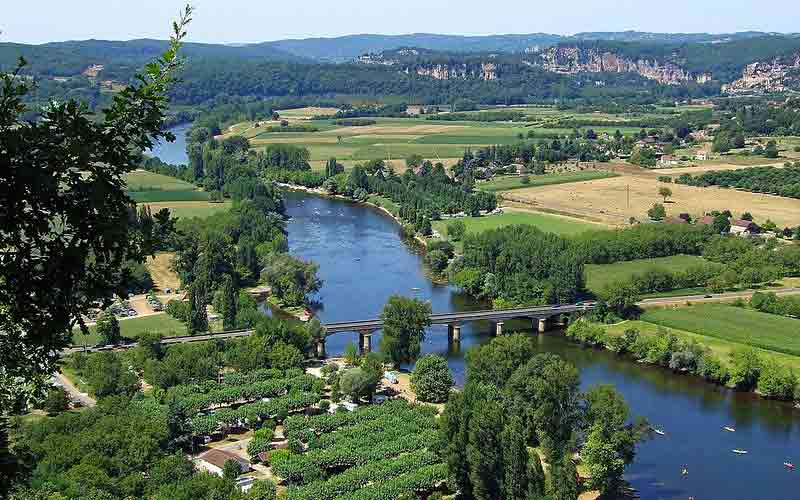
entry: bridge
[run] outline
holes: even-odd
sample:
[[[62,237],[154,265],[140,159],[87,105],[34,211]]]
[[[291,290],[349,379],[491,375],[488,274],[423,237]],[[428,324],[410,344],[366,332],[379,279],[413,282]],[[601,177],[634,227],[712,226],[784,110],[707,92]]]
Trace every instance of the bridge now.
[[[583,303],[563,305],[554,305],[505,309],[497,309],[431,314],[430,319],[431,325],[448,325],[448,340],[451,344],[460,342],[460,335],[461,323],[482,320],[490,322],[490,330],[497,335],[502,335],[504,322],[513,319],[530,319],[533,323],[533,328],[541,332],[546,331],[549,323],[554,319],[560,324],[564,324],[565,316],[573,313],[587,311],[595,308],[594,303]],[[326,336],[347,332],[357,332],[359,336],[359,348],[362,353],[369,352],[371,348],[371,336],[383,327],[383,321],[379,319],[365,319],[367,320],[348,321],[327,323],[323,325]],[[325,356],[324,340],[317,345],[317,354],[321,357]]]
[[[508,309],[495,309],[431,314],[430,319],[431,325],[448,325],[448,341],[453,344],[460,343],[462,323],[474,321],[489,321],[491,333],[502,336],[504,322],[513,319],[528,319],[532,321],[534,329],[544,333],[551,323],[564,325],[567,314],[592,310],[595,306],[593,302],[563,305],[554,305]],[[317,344],[317,357],[325,357],[325,337],[346,332],[359,333],[359,348],[362,353],[370,352],[372,347],[371,336],[383,327],[383,321],[378,318],[328,323],[322,325],[325,336]],[[246,329],[189,336],[166,337],[161,340],[161,344],[171,344],[229,339],[251,336],[255,330]],[[79,351],[88,352],[130,348],[138,346],[137,342],[112,346],[73,346],[64,350],[63,355]]]

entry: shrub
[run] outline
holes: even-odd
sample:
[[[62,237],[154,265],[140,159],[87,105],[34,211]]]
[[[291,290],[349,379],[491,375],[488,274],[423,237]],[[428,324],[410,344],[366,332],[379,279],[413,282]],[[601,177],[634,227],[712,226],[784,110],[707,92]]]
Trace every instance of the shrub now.
[[[49,415],[53,416],[65,411],[69,408],[69,400],[65,390],[60,387],[51,387],[48,391],[44,404],[45,409]]]
[[[417,362],[411,377],[411,388],[417,396],[419,400],[427,402],[438,403],[444,402],[448,399],[453,383],[453,376],[448,365],[446,360],[441,356],[430,354],[421,357]]]
[[[168,302],[165,309],[168,315],[172,316],[174,318],[184,322],[188,321],[188,316],[190,307],[188,302],[182,302],[182,301],[173,299]]]
[[[762,362],[756,351],[750,347],[732,352],[731,356],[730,383],[736,388],[742,390],[750,390],[757,386],[762,367]]]
[[[447,234],[450,239],[454,241],[458,241],[462,240],[465,234],[466,230],[466,226],[464,222],[460,220],[455,220],[447,223]]]
[[[795,388],[797,385],[797,378],[791,369],[772,361],[763,364],[758,378],[757,387],[757,391],[765,397],[769,398],[785,400],[791,400],[794,396]]]
[[[521,184],[526,185],[530,184],[531,181],[530,176],[526,175],[523,175],[520,180]]]

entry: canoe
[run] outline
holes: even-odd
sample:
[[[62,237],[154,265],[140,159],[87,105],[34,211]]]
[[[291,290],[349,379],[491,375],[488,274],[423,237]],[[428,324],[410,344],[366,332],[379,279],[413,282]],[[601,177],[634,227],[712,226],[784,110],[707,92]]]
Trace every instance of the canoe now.
[[[741,455],[748,454],[748,451],[744,450],[737,449],[733,449],[732,452],[738,454],[743,454]]]
[[[664,436],[665,434],[666,433],[662,430],[658,429],[653,429],[654,432],[659,435]]]
[[[724,426],[723,428],[725,431],[732,432],[736,432],[735,428],[728,426]]]

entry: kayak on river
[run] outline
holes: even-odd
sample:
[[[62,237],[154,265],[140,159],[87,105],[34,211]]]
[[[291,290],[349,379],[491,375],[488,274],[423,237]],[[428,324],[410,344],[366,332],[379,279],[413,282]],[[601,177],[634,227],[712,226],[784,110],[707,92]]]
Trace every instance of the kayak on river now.
[[[793,463],[789,462],[784,462],[784,466],[788,469],[793,470],[795,469],[795,465]]]
[[[722,428],[726,431],[731,432],[736,432],[735,427],[725,426]]]
[[[663,430],[655,428],[653,428],[653,431],[657,434],[663,436],[665,436],[665,432]]]
[[[732,452],[738,454],[748,454],[748,451],[739,449],[733,449]]]

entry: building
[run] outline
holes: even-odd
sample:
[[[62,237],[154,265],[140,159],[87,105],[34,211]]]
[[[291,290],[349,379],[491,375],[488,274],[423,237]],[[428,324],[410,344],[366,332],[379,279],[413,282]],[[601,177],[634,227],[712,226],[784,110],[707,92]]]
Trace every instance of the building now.
[[[709,159],[708,153],[704,151],[700,151],[695,154],[695,160],[700,161],[705,161]]]
[[[752,221],[737,219],[731,221],[730,234],[744,237],[748,237],[760,233],[760,227]]]
[[[715,217],[710,215],[705,215],[697,220],[695,224],[702,225],[712,225],[715,219]]]
[[[243,458],[230,452],[219,449],[212,449],[201,454],[193,460],[196,467],[200,470],[215,474],[222,477],[225,464],[228,460],[233,460],[239,462],[243,473],[247,472],[251,470],[251,466],[249,462]]]
[[[677,165],[680,163],[678,158],[676,156],[672,155],[664,155],[660,158],[659,163],[659,165],[664,166],[672,166]]]

